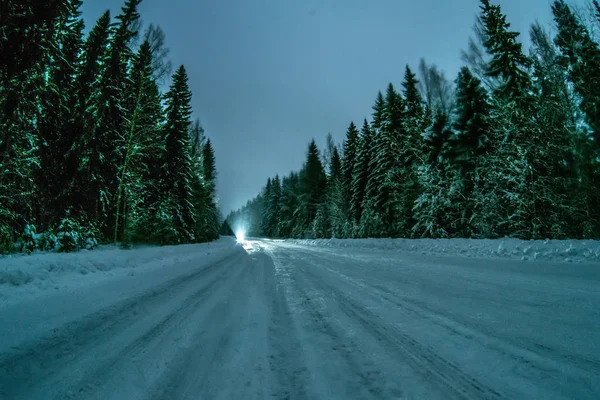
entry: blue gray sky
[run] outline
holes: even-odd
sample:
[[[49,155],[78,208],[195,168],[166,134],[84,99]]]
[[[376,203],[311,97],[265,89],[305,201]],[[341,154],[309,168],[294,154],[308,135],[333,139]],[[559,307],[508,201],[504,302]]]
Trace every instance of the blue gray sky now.
[[[269,176],[283,175],[301,167],[309,140],[314,137],[322,145],[329,131],[341,143],[350,120],[358,123],[370,116],[371,106],[378,90],[383,90],[389,82],[400,85],[406,63],[416,71],[421,57],[443,69],[452,81],[461,66],[460,50],[466,48],[480,0],[214,0],[144,0],[139,8],[145,24],[156,23],[165,31],[174,66],[185,64],[193,97],[194,116],[200,119],[215,147],[218,172],[218,190],[221,208],[225,214],[242,205],[257,194]],[[495,0],[502,6],[514,29],[520,31],[526,44],[530,24],[536,19],[545,24],[551,23],[550,0]],[[109,8],[113,17],[118,13],[124,0],[84,0],[83,13],[87,28],[91,28],[102,12]]]

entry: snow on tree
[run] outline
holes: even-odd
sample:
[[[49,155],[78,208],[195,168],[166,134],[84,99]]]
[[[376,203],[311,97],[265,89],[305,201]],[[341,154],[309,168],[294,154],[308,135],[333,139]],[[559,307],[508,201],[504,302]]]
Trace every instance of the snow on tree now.
[[[191,143],[189,135],[191,108],[191,93],[188,87],[188,78],[185,68],[180,66],[173,77],[173,82],[165,97],[167,106],[166,111],[167,116],[164,128],[165,144],[161,167],[163,192],[162,203],[160,211],[167,214],[159,227],[164,243],[182,243],[194,240],[193,230],[194,222],[194,212],[192,202],[192,195],[191,180],[193,176],[191,154]],[[205,163],[205,178],[207,168]]]
[[[325,200],[328,215],[330,222],[330,235],[339,238],[344,237],[344,226],[346,222],[346,215],[344,211],[344,198],[342,178],[342,160],[337,147],[333,148],[329,170],[329,176],[327,186],[327,196]]]
[[[346,132],[346,138],[343,144],[342,167],[342,181],[344,200],[344,212],[348,215],[352,198],[352,190],[353,170],[356,158],[359,133],[357,128],[353,121],[351,122]]]
[[[354,225],[361,221],[363,211],[365,203],[367,185],[369,177],[372,172],[372,167],[371,160],[373,156],[373,134],[370,125],[365,118],[361,131],[357,148],[357,152],[352,175],[352,195],[350,209],[350,217]],[[356,231],[352,233],[356,236]]]

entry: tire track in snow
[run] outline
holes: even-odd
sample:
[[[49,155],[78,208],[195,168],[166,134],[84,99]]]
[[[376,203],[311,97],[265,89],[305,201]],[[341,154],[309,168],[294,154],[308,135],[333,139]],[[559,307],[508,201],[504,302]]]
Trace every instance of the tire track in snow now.
[[[361,306],[350,296],[345,294],[333,285],[326,285],[319,278],[307,271],[311,267],[302,269],[312,284],[331,294],[343,312],[351,319],[359,322],[361,326],[389,350],[399,356],[398,358],[409,362],[415,370],[420,371],[427,378],[435,380],[443,389],[461,399],[481,398],[493,400],[500,400],[506,398],[491,388],[487,387],[473,377],[461,370],[459,366],[441,357],[409,336],[400,329],[384,320],[367,308]]]
[[[275,398],[284,400],[293,399],[301,400],[311,398],[308,392],[308,370],[302,355],[302,349],[297,330],[293,320],[294,313],[290,307],[289,301],[291,278],[288,271],[284,273],[285,268],[272,252],[267,252],[263,259],[265,267],[265,294],[270,301],[270,321],[268,331],[269,354],[268,355],[270,370],[275,382],[271,395]]]
[[[293,313],[296,325],[301,327],[301,347],[304,354],[311,353],[308,372],[312,379],[308,379],[310,398],[327,398],[343,394],[343,398],[399,399],[404,396],[397,384],[386,380],[385,375],[351,338],[337,320],[333,319],[328,298],[328,292],[305,278],[303,269],[294,258],[280,257],[273,252],[273,256],[276,262],[288,269],[288,273],[294,275],[289,280],[287,288],[288,296],[296,301],[296,312]]]
[[[229,256],[209,266],[175,278],[136,296],[119,302],[107,308],[91,313],[80,319],[68,323],[63,327],[36,341],[15,349],[10,353],[0,354],[0,399],[22,399],[26,393],[34,388],[40,388],[44,382],[79,359],[98,346],[111,340],[114,333],[125,330],[133,321],[143,318],[146,310],[152,311],[153,306],[169,299],[175,290],[181,290],[195,284],[195,281],[240,257],[240,253]]]
[[[556,376],[568,376],[572,382],[577,382],[578,387],[585,388],[589,393],[594,391],[593,383],[577,374],[564,370],[565,362],[586,373],[592,372],[598,374],[600,370],[598,361],[574,354],[565,353],[556,348],[550,348],[522,338],[504,335],[484,324],[477,324],[463,315],[456,313],[442,313],[433,309],[425,302],[409,296],[400,295],[389,289],[388,285],[393,285],[399,277],[386,274],[383,278],[386,284],[381,283],[382,276],[363,274],[356,278],[351,275],[357,271],[350,269],[344,273],[339,271],[339,264],[332,264],[332,259],[321,254],[302,249],[301,253],[319,260],[322,268],[338,278],[346,284],[358,290],[366,291],[372,298],[383,301],[396,308],[400,309],[417,317],[428,321],[452,334],[472,342],[478,342],[482,347],[491,349],[508,358],[515,366],[515,372],[527,380],[547,381],[550,386],[556,384]]]
[[[228,269],[224,268],[216,277],[203,286],[200,281],[199,289],[187,296],[179,306],[160,318],[145,330],[136,332],[138,336],[114,355],[102,360],[94,369],[83,377],[78,382],[55,397],[57,399],[79,399],[104,398],[106,391],[105,387],[109,378],[116,373],[121,372],[122,366],[127,363],[143,356],[147,349],[158,343],[164,343],[170,339],[175,339],[171,336],[176,327],[192,317],[197,311],[199,305],[211,295],[219,283],[228,277]],[[101,389],[105,391],[98,394]]]
[[[239,371],[240,366],[234,360],[238,352],[245,350],[236,347],[241,339],[243,344],[252,347],[253,343],[244,343],[242,336],[247,329],[254,329],[258,325],[244,323],[243,317],[246,307],[253,307],[247,303],[256,282],[254,267],[246,255],[246,264],[233,266],[236,270],[231,278],[223,281],[224,285],[216,290],[223,295],[214,294],[213,304],[194,319],[195,333],[190,340],[190,346],[168,365],[167,371],[153,386],[149,399],[205,399],[248,398],[264,398],[255,393],[251,380],[257,378],[253,375],[249,381],[247,376],[241,376],[240,372],[248,373],[252,371]],[[261,356],[253,353],[250,357],[242,357],[244,362],[255,361]],[[225,375],[223,371],[228,371],[232,376]],[[254,371],[259,375],[263,371]],[[228,386],[224,381],[231,382]],[[237,390],[234,396],[233,390]]]

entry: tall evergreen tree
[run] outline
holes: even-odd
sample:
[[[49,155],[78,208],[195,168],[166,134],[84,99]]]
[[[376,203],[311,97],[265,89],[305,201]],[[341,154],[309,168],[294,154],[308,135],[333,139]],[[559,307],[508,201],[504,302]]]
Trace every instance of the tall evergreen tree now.
[[[543,178],[544,182],[535,188],[540,204],[537,208],[539,217],[544,221],[540,237],[576,237],[582,233],[582,221],[587,218],[576,210],[586,208],[580,206],[586,203],[577,183],[581,169],[577,162],[574,150],[578,147],[576,143],[584,137],[579,127],[583,119],[574,100],[574,94],[567,84],[567,71],[561,68],[560,55],[549,36],[538,23],[531,27],[533,73],[534,87],[536,94],[536,115],[540,134],[532,139],[537,150],[535,159],[531,161],[536,168],[536,173]]]
[[[481,81],[471,73],[467,67],[463,67],[456,80],[456,103],[453,112],[453,127],[454,133],[450,139],[451,162],[458,173],[460,181],[457,196],[457,200],[459,204],[459,214],[454,221],[456,233],[459,237],[470,237],[473,233],[470,227],[470,221],[473,214],[473,197],[475,168],[490,149],[490,118],[491,108],[488,95]]]
[[[298,214],[298,223],[295,227],[296,229],[295,236],[305,236],[309,234],[309,230],[313,223],[324,197],[327,183],[327,178],[320,158],[320,154],[314,138],[309,145],[304,165],[300,173],[299,201]]]
[[[361,223],[361,228],[367,236],[383,236],[394,235],[394,229],[393,225],[396,220],[397,198],[399,164],[395,151],[403,135],[404,102],[401,96],[390,82],[383,103],[379,94],[373,107],[374,113],[373,117],[374,125],[379,127],[375,130],[373,142],[373,156],[370,161],[371,172],[367,181],[365,209]]]
[[[149,186],[150,181],[156,183],[156,160],[160,155],[163,140],[162,125],[162,109],[157,85],[152,74],[152,54],[149,42],[144,41],[134,59],[130,79],[132,83],[132,101],[130,117],[127,122],[126,140],[124,146],[124,161],[119,171],[116,198],[116,212],[114,236],[114,242],[129,240],[129,228],[135,230],[133,226],[143,227],[150,216],[146,215],[147,211],[155,207],[157,198],[152,199],[153,186]],[[126,237],[122,237],[123,233],[127,233]]]
[[[39,166],[37,126],[42,117],[39,103],[45,88],[46,69],[48,65],[50,51],[53,49],[57,23],[59,19],[63,20],[71,14],[70,3],[65,0],[56,0],[45,2],[4,2],[0,15],[0,93],[0,240],[9,243],[15,238],[15,233],[21,233],[28,223],[32,222],[35,215],[36,201],[38,193],[34,178]]]
[[[325,200],[327,208],[327,215],[330,221],[329,225],[330,231],[327,236],[340,237],[344,237],[344,227],[346,220],[346,215],[344,212],[344,197],[342,179],[343,176],[342,161],[341,157],[336,147],[334,147],[332,152],[329,170],[329,175],[327,185],[327,196]]]
[[[600,187],[600,165],[598,161],[600,153],[600,79],[600,49],[587,30],[564,1],[554,1],[552,8],[559,32],[554,40],[561,52],[560,65],[568,71],[568,78],[579,98],[579,107],[585,114],[587,124],[583,125],[584,132],[575,145],[578,150],[577,161],[582,188],[578,191],[581,205],[577,208],[582,212],[582,229],[584,237],[600,237]],[[587,139],[588,135],[593,140],[593,144]],[[597,1],[593,6],[598,10]]]
[[[217,173],[215,153],[211,140],[207,139],[203,147],[203,163],[204,179],[208,197],[206,203],[207,204],[206,211],[206,224],[203,229],[205,237],[204,241],[209,241],[218,238],[218,227],[221,219],[218,207],[218,200],[216,194]]]
[[[299,204],[298,193],[299,195],[299,175],[293,171],[289,176],[283,178],[282,184],[281,207],[279,229],[279,233],[280,237],[292,237],[294,231],[297,223]]]
[[[263,234],[268,237],[272,237],[272,228],[270,225],[270,221],[272,218],[272,211],[270,207],[270,201],[273,195],[272,184],[270,176],[267,180],[266,185],[262,194],[264,200],[264,206],[261,211],[262,211],[262,222],[261,222]]]
[[[165,97],[167,106],[166,112],[165,135],[165,149],[162,157],[163,163],[161,167],[163,190],[161,212],[164,218],[161,224],[164,231],[161,235],[166,242],[181,243],[193,240],[194,211],[191,202],[192,197],[191,184],[192,175],[191,146],[189,134],[191,109],[191,93],[188,87],[188,77],[185,69],[182,65],[173,76],[173,82]],[[204,164],[205,172],[208,167]]]
[[[100,192],[93,194],[101,199],[101,210],[97,213],[102,216],[102,232],[107,238],[113,234],[116,221],[117,199],[117,194],[119,182],[118,176],[124,162],[124,149],[126,144],[128,119],[129,121],[131,110],[132,83],[128,74],[128,67],[132,54],[129,44],[137,36],[136,26],[139,16],[137,8],[141,0],[127,0],[121,14],[117,16],[118,24],[109,43],[109,54],[100,81],[100,91],[96,104],[98,121],[93,136],[89,163],[95,179],[99,180]]]
[[[72,210],[75,217],[97,222],[101,208],[99,194],[102,190],[101,179],[98,175],[96,148],[98,141],[95,135],[95,129],[98,116],[98,99],[100,95],[100,77],[105,66],[110,28],[110,14],[107,10],[98,20],[88,36],[83,46],[82,63],[77,78],[77,93],[78,101],[75,120],[76,128],[80,133],[70,153],[70,162],[78,166],[71,169],[77,171],[74,181],[73,188]]]
[[[501,99],[509,101],[519,100],[519,107],[532,103],[527,103],[531,82],[528,69],[532,61],[523,53],[521,44],[516,40],[520,33],[509,30],[510,26],[499,5],[492,5],[489,0],[481,0],[481,18],[485,31],[486,40],[484,46],[492,58],[486,69],[486,74],[491,77],[500,80],[500,84],[494,90],[494,95]]]
[[[356,223],[360,222],[365,203],[366,192],[367,184],[369,176],[372,172],[372,167],[371,160],[373,155],[372,140],[373,142],[371,127],[365,118],[361,131],[356,158],[353,168],[352,191],[352,196],[350,216]]]
[[[269,200],[269,207],[271,212],[269,223],[270,232],[272,237],[279,237],[279,227],[281,215],[281,195],[282,197],[281,181],[278,174],[272,181],[272,191],[271,196]]]
[[[356,159],[359,132],[354,122],[351,122],[346,132],[346,138],[343,145],[342,170],[342,183],[345,203],[344,207],[345,213],[349,213],[352,195],[352,180],[354,164]]]
[[[475,193],[477,207],[474,222],[480,234],[485,236],[496,235],[512,235],[524,238],[528,238],[539,234],[541,221],[536,214],[536,202],[535,193],[529,189],[541,182],[532,163],[536,149],[532,139],[539,135],[538,128],[534,122],[535,105],[529,69],[532,61],[522,52],[521,45],[517,40],[518,33],[509,30],[510,26],[501,10],[500,6],[490,4],[489,0],[481,0],[481,18],[484,24],[487,39],[484,44],[491,58],[486,74],[500,81],[493,93],[493,106],[494,114],[491,138],[493,149],[492,153],[481,161],[476,177],[477,183]]]
[[[36,185],[39,191],[38,220],[39,228],[45,230],[54,225],[64,216],[66,204],[70,202],[70,189],[74,177],[72,166],[66,162],[78,134],[75,122],[75,108],[77,103],[76,78],[82,41],[83,21],[79,18],[81,1],[73,0],[68,3],[69,8],[65,15],[59,17],[55,23],[54,33],[50,39],[51,45],[48,52],[49,65],[47,69],[47,78],[44,91],[40,99],[41,117],[38,123],[38,151],[40,166],[38,171]]]
[[[592,40],[589,33],[565,2],[561,0],[557,0],[553,4],[552,8],[558,29],[558,34],[554,40],[560,49],[564,57],[561,61],[563,67],[569,66],[569,78],[577,92],[581,97],[581,108],[585,113],[596,142],[600,147],[600,49],[597,43]]]
[[[424,145],[422,133],[429,123],[418,88],[418,81],[415,75],[407,65],[402,86],[405,97],[405,110],[399,130],[401,139],[397,147],[397,157],[401,163],[397,167],[397,173],[395,180],[398,186],[398,193],[395,207],[397,218],[395,232],[403,236],[409,236],[415,223],[412,209],[420,190],[417,169],[422,162]],[[443,132],[443,128],[439,129]]]

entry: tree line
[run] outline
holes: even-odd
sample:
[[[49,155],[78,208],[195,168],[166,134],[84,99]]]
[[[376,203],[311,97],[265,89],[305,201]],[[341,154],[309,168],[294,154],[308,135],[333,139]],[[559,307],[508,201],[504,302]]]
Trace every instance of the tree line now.
[[[199,122],[191,122],[191,95],[185,68],[181,65],[174,74],[168,91],[163,94],[158,88],[171,71],[163,30],[152,24],[143,33],[138,7],[142,0],[127,0],[115,20],[106,10],[86,36],[80,10],[81,0],[20,1],[8,0],[3,3],[0,19],[0,251],[24,250],[57,248],[66,251],[92,246],[98,242],[177,244],[212,240],[218,237],[220,221],[215,192],[216,169],[214,151]]]
[[[464,65],[453,83],[434,65],[421,61],[417,75],[407,65],[400,90],[390,83],[386,90],[377,94],[371,118],[358,126],[350,122],[341,149],[331,144],[330,138],[323,158],[314,140],[310,143],[303,168],[286,176],[269,178],[262,192],[239,210],[231,213],[227,220],[231,226],[246,229],[248,235],[275,237],[353,238],[364,237],[494,238],[507,236],[527,239],[600,238],[600,46],[593,34],[600,26],[600,4],[595,0],[589,4],[589,14],[578,12],[562,0],[553,1],[552,8],[556,31],[554,36],[537,23],[530,26],[531,50],[526,53],[499,6],[482,0],[469,47],[463,53]]]

